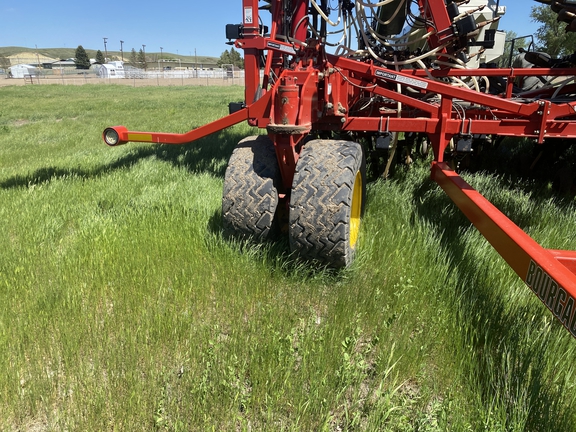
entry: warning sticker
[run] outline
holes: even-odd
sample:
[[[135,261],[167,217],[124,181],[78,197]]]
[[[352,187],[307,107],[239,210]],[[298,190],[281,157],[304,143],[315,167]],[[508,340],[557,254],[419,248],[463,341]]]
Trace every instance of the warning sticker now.
[[[245,7],[244,10],[244,23],[247,24],[252,24],[253,22],[253,12],[252,7]]]
[[[284,45],[273,42],[267,42],[267,47],[270,48],[278,50],[291,54],[295,54],[296,52],[294,48]]]
[[[428,83],[420,80],[400,75],[386,71],[378,69],[375,73],[376,76],[389,80],[404,84],[408,86],[420,88],[425,89],[428,87]]]

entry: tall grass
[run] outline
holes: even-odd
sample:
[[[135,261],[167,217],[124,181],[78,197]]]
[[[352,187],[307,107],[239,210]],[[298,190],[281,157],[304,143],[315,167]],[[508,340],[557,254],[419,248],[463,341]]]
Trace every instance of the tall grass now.
[[[0,88],[0,351],[0,430],[326,430],[465,431],[574,430],[574,342],[530,293],[435,184],[429,181],[427,162],[399,171],[392,181],[369,183],[367,212],[363,221],[358,259],[350,269],[339,272],[311,268],[290,255],[285,241],[259,247],[227,241],[221,236],[220,205],[223,175],[232,147],[243,137],[257,132],[242,124],[190,145],[180,147],[136,145],[108,149],[99,138],[104,127],[121,123],[134,130],[184,131],[225,115],[228,101],[242,100],[241,88],[138,88],[88,85],[81,87],[51,86]],[[529,180],[508,181],[503,175],[475,174],[467,179],[547,247],[574,249],[574,203],[545,189],[532,193]]]

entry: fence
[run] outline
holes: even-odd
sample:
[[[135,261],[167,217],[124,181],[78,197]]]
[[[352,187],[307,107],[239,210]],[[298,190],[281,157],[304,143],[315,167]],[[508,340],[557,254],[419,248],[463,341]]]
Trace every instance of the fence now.
[[[204,86],[219,85],[223,86],[234,85],[244,85],[245,72],[241,70],[236,70],[231,73],[229,70],[220,68],[210,69],[192,69],[158,70],[145,71],[138,69],[125,68],[125,78],[112,77],[106,78],[99,77],[96,71],[91,70],[83,71],[62,68],[64,69],[42,70],[32,79],[18,79],[14,78],[4,79],[0,76],[0,86],[10,85],[39,84],[55,84],[72,85],[95,84],[107,84],[130,85],[136,87],[156,85],[161,86],[195,85]]]

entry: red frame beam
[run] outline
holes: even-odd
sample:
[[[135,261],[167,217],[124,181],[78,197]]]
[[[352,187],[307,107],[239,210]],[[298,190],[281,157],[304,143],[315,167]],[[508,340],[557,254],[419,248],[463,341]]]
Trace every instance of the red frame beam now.
[[[250,48],[245,50],[244,60],[245,72],[245,100],[247,104],[255,102],[260,87],[259,66],[260,51],[256,49]],[[259,31],[259,19],[258,0],[242,0],[243,14],[243,31],[244,39],[248,41],[260,38]]]

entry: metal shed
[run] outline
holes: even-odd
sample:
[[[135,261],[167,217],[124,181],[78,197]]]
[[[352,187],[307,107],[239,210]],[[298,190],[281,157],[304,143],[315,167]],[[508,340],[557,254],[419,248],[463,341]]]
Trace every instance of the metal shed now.
[[[28,64],[20,64],[12,66],[8,69],[8,76],[12,78],[25,78],[25,76],[33,75],[37,75],[37,68]]]
[[[123,62],[119,61],[110,62],[105,64],[100,65],[98,72],[98,76],[101,78],[125,78],[125,73],[123,65]]]

